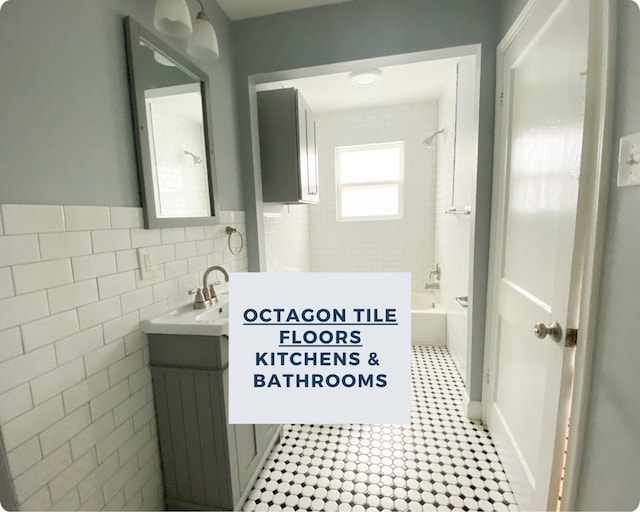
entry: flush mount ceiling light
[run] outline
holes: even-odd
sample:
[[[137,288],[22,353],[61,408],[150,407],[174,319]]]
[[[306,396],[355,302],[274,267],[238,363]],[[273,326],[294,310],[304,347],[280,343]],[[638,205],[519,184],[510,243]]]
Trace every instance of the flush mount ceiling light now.
[[[350,81],[354,86],[363,87],[369,86],[373,85],[379,81],[381,77],[381,72],[378,68],[360,72],[352,72],[350,75]]]
[[[191,15],[186,0],[156,0],[154,15],[154,27],[164,34],[175,38],[184,39],[189,38],[187,50],[192,56],[202,59],[207,58],[217,59],[219,55],[219,47],[215,31],[205,11],[201,0],[197,0],[200,6],[200,11],[197,15],[195,21],[191,23]]]

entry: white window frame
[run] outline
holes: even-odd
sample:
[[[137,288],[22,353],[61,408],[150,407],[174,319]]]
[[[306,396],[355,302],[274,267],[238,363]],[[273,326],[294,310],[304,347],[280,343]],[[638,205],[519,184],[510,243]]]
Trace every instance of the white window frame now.
[[[392,142],[354,145],[344,146],[335,147],[336,219],[340,222],[365,221],[375,221],[398,220],[403,218],[404,206],[405,147],[405,141],[396,141]],[[343,152],[353,152],[359,150],[386,149],[394,148],[399,149],[399,175],[397,180],[392,180],[376,181],[353,184],[341,184],[340,154]],[[342,214],[342,196],[341,192],[343,188],[355,187],[388,185],[391,184],[398,184],[398,215],[382,215],[360,216],[344,217]]]

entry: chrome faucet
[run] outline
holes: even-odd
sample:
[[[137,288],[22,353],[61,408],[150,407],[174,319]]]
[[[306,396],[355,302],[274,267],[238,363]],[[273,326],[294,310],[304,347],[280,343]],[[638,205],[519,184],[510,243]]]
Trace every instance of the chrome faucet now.
[[[441,265],[438,263],[436,263],[434,270],[430,271],[429,278],[435,277],[437,281],[440,281],[441,277]]]
[[[229,275],[227,271],[223,267],[219,266],[212,266],[207,269],[204,273],[203,278],[203,294],[206,301],[212,302],[217,299],[217,295],[215,291],[214,284],[209,284],[208,281],[209,274],[214,271],[219,271],[224,275],[225,282],[229,282]],[[219,282],[214,283],[219,285]]]

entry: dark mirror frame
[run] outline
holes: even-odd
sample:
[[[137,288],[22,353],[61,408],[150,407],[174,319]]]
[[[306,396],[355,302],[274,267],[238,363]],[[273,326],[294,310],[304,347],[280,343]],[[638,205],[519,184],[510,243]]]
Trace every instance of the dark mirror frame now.
[[[143,209],[146,229],[218,224],[220,218],[216,192],[218,187],[216,178],[212,136],[212,110],[210,104],[211,94],[209,76],[190,61],[188,57],[170,46],[156,35],[129,17],[124,17],[129,82],[137,163]],[[136,74],[136,69],[142,69],[141,64],[143,57],[140,42],[142,38],[172,61],[184,72],[200,82],[202,102],[204,135],[210,202],[212,215],[205,217],[158,217],[156,202],[152,161],[149,141],[144,89],[142,82]]]

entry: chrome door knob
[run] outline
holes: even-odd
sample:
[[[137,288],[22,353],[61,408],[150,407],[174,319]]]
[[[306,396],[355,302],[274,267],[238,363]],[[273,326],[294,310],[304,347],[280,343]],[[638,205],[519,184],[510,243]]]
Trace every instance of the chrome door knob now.
[[[547,327],[544,323],[540,322],[536,323],[533,330],[536,337],[540,339],[543,339],[548,336],[553,340],[557,342],[561,341],[562,334],[562,330],[559,324],[555,320],[551,325]]]

